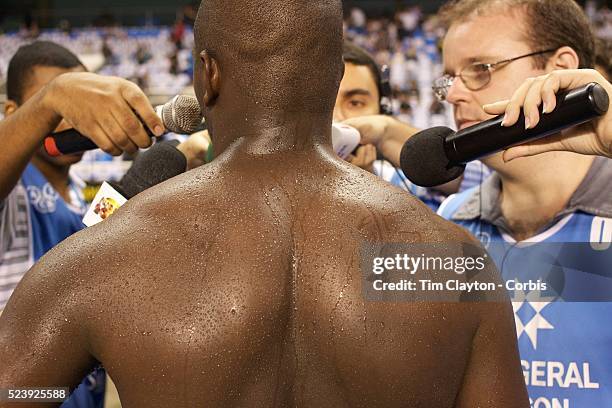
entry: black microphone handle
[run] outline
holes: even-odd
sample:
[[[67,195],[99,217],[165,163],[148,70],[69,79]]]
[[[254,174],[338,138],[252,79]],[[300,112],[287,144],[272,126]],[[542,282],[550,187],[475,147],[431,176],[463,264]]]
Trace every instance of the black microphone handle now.
[[[45,149],[49,155],[56,157],[64,154],[68,154],[82,152],[90,150],[97,149],[98,147],[93,141],[79,133],[76,129],[69,129],[64,131],[52,134],[44,139],[44,145]]]
[[[606,91],[598,83],[590,83],[584,86],[568,91],[557,93],[557,106],[553,112],[540,115],[540,120],[536,127],[525,130],[525,117],[522,111],[516,124],[510,127],[502,127],[503,115],[491,119],[457,132],[446,139],[444,147],[448,158],[452,164],[463,164],[497,152],[513,146],[554,134],[566,129],[589,121],[605,113],[609,105],[609,99]]]
[[[61,132],[53,133],[44,139],[44,146],[47,153],[51,156],[55,157],[67,154],[78,153],[99,148],[94,142],[74,129],[69,129]],[[151,138],[155,137],[151,131],[145,126],[144,129]]]

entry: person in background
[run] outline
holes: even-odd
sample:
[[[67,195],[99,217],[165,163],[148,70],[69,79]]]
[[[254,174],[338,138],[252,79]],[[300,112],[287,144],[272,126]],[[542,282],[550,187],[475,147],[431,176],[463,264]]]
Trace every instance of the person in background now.
[[[345,41],[343,53],[345,69],[334,109],[334,119],[355,127],[362,133],[362,144],[348,160],[353,164],[375,174],[394,185],[413,194],[435,211],[448,195],[456,192],[460,187],[466,189],[481,182],[491,172],[479,162],[473,162],[468,165],[465,177],[435,188],[426,188],[415,185],[406,178],[399,166],[399,153],[405,141],[419,130],[386,114],[382,114],[385,110],[382,104],[385,86],[381,70],[372,57],[363,48]],[[377,148],[385,159],[377,160]]]
[[[34,139],[31,134],[24,137],[16,134],[2,134],[3,145],[9,146],[1,160],[0,183],[0,280],[0,313],[13,291],[27,270],[44,254],[65,238],[85,227],[81,221],[87,208],[81,193],[84,183],[70,174],[70,166],[80,161],[82,154],[75,154],[53,157],[46,154],[42,145],[46,132]],[[56,77],[67,72],[84,72],[85,68],[76,56],[62,46],[49,42],[39,41],[19,48],[9,63],[7,77],[7,100],[4,111],[6,118],[10,118],[24,104]],[[105,375],[103,371],[97,369],[85,379],[65,406],[70,407],[102,407]],[[64,120],[55,127],[55,131],[61,131],[71,127]],[[40,120],[35,115],[29,120]]]
[[[449,3],[440,15],[450,26],[443,44],[444,76],[435,81],[435,88],[453,107],[457,128],[463,128],[506,112],[505,126],[515,123],[522,105],[526,116],[524,128],[532,128],[537,123],[541,110],[547,113],[554,109],[553,90],[572,87],[594,80],[603,84],[612,96],[612,88],[595,70],[586,69],[594,65],[594,39],[588,20],[578,5],[572,0],[462,0]],[[492,252],[507,248],[495,257],[505,280],[517,272],[509,261],[513,251],[528,246],[545,250],[555,244],[582,243],[580,255],[571,259],[570,268],[558,256],[553,259],[559,263],[551,276],[557,283],[564,278],[571,289],[588,299],[593,282],[604,282],[609,270],[591,270],[591,261],[609,253],[612,237],[612,196],[610,186],[612,163],[609,159],[563,151],[549,151],[534,157],[523,157],[508,161],[510,149],[505,155],[498,153],[485,158],[484,162],[496,171],[482,185],[450,197],[440,207],[439,214],[470,230]],[[612,326],[604,324],[612,312],[610,302],[557,302],[531,292],[537,299],[515,296],[514,308],[519,348],[532,406],[604,407],[612,402]],[[592,136],[580,140],[595,140],[595,136],[609,134],[609,115],[589,124]],[[510,103],[489,104],[509,98]]]
[[[386,85],[380,68],[371,56],[363,48],[346,41],[343,48],[343,57],[345,69],[334,108],[334,120],[340,122],[351,118],[368,117],[382,114],[388,109],[383,106],[384,89]],[[358,147],[355,151],[347,160],[353,164],[375,174],[394,185],[413,194],[435,211],[446,196],[437,190],[423,188],[415,185],[408,180],[399,169],[383,159],[377,161],[377,150],[374,144],[366,144]],[[412,128],[408,125],[404,125],[411,134],[417,133],[417,129]]]
[[[333,111],[334,121],[339,122],[351,118],[378,114],[382,113],[381,100],[383,96],[383,87],[380,68],[369,54],[359,46],[345,41],[343,47],[343,59],[345,68]],[[353,164],[373,173],[372,164],[376,158],[376,150],[374,145],[361,145],[354,152],[347,160]]]
[[[0,137],[5,147],[0,152],[0,279],[0,312],[23,274],[47,251],[68,236],[84,227],[81,221],[85,208],[80,192],[81,182],[70,171],[71,166],[79,161],[82,153],[52,157],[47,154],[41,142],[49,133],[64,130],[73,126],[84,129],[81,133],[86,134],[107,152],[118,156],[124,151],[135,152],[138,147],[148,147],[152,142],[132,110],[138,109],[140,117],[146,117],[150,127],[161,134],[163,125],[150,106],[146,97],[135,85],[125,80],[85,73],[85,68],[76,56],[63,47],[51,42],[40,41],[21,47],[9,63],[7,86],[8,99],[5,105],[5,119],[0,122]],[[199,133],[181,143],[172,144],[181,154],[184,171],[199,166],[208,141]],[[144,153],[139,161],[146,161],[148,153]],[[108,106],[108,110],[98,109],[101,104]],[[139,172],[146,173],[148,169],[142,168]],[[123,120],[114,121],[115,115]],[[138,108],[128,104],[128,99]]]
[[[53,131],[60,131],[70,128],[72,123],[85,127],[96,118],[106,124],[98,106],[108,106],[110,110],[113,105],[95,97],[106,92],[109,99],[123,100],[122,96],[133,91],[132,101],[136,99],[143,118],[147,118],[152,129],[162,125],[143,94],[132,84],[117,78],[102,79],[92,74],[70,78],[62,75],[68,73],[84,73],[85,68],[78,58],[66,48],[51,42],[38,41],[19,48],[9,63],[7,79],[7,100],[4,113],[6,118],[0,122],[0,138],[5,146],[0,153],[0,313],[20,280],[27,271],[41,256],[69,236],[85,227],[82,221],[86,209],[81,190],[84,185],[69,169],[81,159],[82,153],[52,157],[47,154],[42,145],[43,138]],[[149,163],[129,172],[127,179],[122,181],[132,195],[153,185],[149,173],[154,163],[146,157],[157,158],[173,154],[183,158],[183,170],[197,166],[199,155],[203,155],[201,138],[191,138],[182,144],[167,145],[157,144],[151,153],[142,154],[138,162]],[[112,129],[105,129],[98,125],[98,143],[105,145],[109,152],[117,154],[123,151],[135,151],[137,147],[147,147],[152,142],[138,121],[137,130],[120,129],[129,123],[117,121]],[[87,378],[64,407],[88,407],[101,406],[104,389],[104,372],[98,369]],[[156,182],[160,182],[173,175],[158,168]],[[48,112],[57,109],[63,111],[64,119],[58,114]],[[112,132],[122,133],[127,140],[122,140]],[[121,106],[134,115],[125,101]],[[120,117],[121,109],[112,112]],[[119,85],[114,91],[109,85]],[[128,133],[138,140],[129,139]]]

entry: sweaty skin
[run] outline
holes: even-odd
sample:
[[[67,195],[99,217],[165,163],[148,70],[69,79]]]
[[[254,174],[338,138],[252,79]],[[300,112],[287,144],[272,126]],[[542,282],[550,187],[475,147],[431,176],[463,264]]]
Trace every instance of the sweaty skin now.
[[[358,247],[363,240],[397,242],[434,242],[469,241],[465,233],[441,220],[414,199],[365,172],[334,158],[326,148],[253,157],[238,147],[211,165],[198,169],[139,195],[104,223],[71,237],[28,273],[1,318],[0,361],[8,370],[0,374],[0,385],[74,385],[99,360],[115,381],[124,407],[290,407],[440,407],[466,406],[520,407],[524,396],[510,307],[503,303],[388,303],[363,301]]]
[[[204,52],[197,66],[196,89],[213,129],[213,140],[222,152],[213,162],[137,195],[105,222],[76,234],[47,254],[23,279],[0,318],[0,388],[19,386],[73,386],[100,361],[116,384],[124,408],[137,407],[528,407],[528,402],[518,356],[512,310],[508,302],[483,303],[370,302],[363,297],[359,251],[363,242],[433,243],[437,242],[476,243],[463,230],[437,217],[415,199],[366,172],[333,156],[330,134],[334,97],[341,75],[341,2],[317,1],[304,2],[289,0],[250,2],[210,0],[200,7],[226,7],[237,27],[247,27],[231,4],[248,4],[255,9],[272,8],[275,26],[286,20],[286,10],[299,11],[306,20],[292,24],[301,36],[333,43],[320,51],[334,68],[321,111],[277,109],[274,118],[257,122],[258,111],[227,86],[237,86],[235,81],[223,81],[223,74],[236,79],[221,55],[217,61]],[[306,92],[313,82],[291,76],[295,93]],[[326,30],[304,29],[319,18]],[[338,39],[328,33],[331,20]],[[260,103],[273,106],[273,97]],[[243,101],[243,113],[234,105]]]

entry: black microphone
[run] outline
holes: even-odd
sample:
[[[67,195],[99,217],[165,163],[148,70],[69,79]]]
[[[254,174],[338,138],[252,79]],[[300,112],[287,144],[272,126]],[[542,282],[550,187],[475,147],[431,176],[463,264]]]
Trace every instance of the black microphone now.
[[[97,149],[98,147],[93,141],[83,135],[75,129],[71,128],[61,132],[53,133],[44,139],[44,147],[46,151],[50,156],[55,157],[67,154],[82,152],[90,150]]]
[[[590,83],[584,86],[557,94],[557,106],[553,112],[541,115],[540,121],[533,129],[524,129],[525,117],[522,111],[516,124],[509,127],[501,126],[503,119],[502,115],[456,132],[446,127],[436,127],[419,132],[408,140],[402,148],[400,159],[401,168],[408,179],[415,184],[424,187],[432,187],[452,181],[461,175],[465,169],[465,164],[471,161],[506,149],[510,147],[554,134],[566,129],[589,121],[608,112],[609,98],[606,91],[598,83]]]
[[[164,125],[167,130],[175,133],[190,134],[195,132],[202,124],[203,119],[198,101],[195,97],[183,95],[178,95],[168,102],[155,108],[156,112],[161,119]],[[54,157],[66,154],[82,152],[99,148],[94,142],[74,129],[69,129],[61,132],[54,133],[44,139],[44,146],[47,153]],[[145,126],[145,130],[150,137],[154,137],[151,131]]]

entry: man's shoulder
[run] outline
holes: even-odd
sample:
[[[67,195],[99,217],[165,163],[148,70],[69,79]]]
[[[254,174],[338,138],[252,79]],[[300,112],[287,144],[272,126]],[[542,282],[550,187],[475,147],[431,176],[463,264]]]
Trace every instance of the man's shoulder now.
[[[379,219],[386,228],[386,239],[396,240],[396,242],[442,242],[455,241],[460,242],[471,241],[470,236],[459,227],[437,215],[425,204],[413,195],[373,176],[364,180],[364,189],[363,200],[358,204],[368,210],[371,215]]]
[[[163,216],[169,218],[175,217],[179,218],[187,216],[193,210],[193,206],[198,205],[201,211],[205,211],[205,206],[223,194],[224,189],[221,188],[217,169],[197,169],[181,174],[145,190],[129,200],[116,215],[128,222],[143,222],[142,217],[146,218]]]

